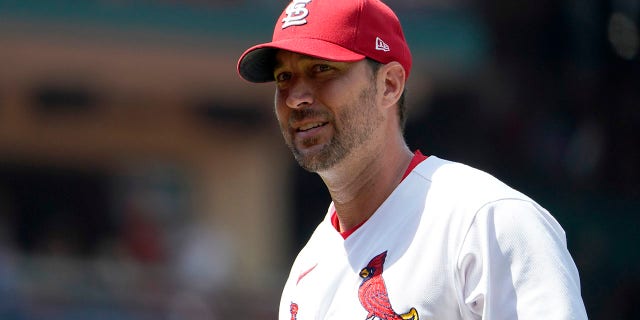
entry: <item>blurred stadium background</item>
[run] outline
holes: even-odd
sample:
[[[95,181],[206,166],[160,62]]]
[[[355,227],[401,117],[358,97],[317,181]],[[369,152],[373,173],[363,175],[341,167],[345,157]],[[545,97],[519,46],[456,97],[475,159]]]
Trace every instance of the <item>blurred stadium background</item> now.
[[[319,178],[298,168],[285,148],[272,115],[272,86],[246,84],[235,75],[235,60],[246,47],[270,38],[273,22],[287,1],[261,0],[58,0],[0,0],[0,319],[223,319],[230,318],[275,319],[280,290],[293,257],[327,209],[328,196]],[[584,300],[591,319],[640,319],[640,230],[640,35],[640,1],[630,0],[545,0],[521,2],[502,0],[388,0],[403,22],[415,59],[408,95],[410,114],[406,137],[413,148],[485,169],[539,201],[554,214],[567,231],[568,245],[581,273]]]

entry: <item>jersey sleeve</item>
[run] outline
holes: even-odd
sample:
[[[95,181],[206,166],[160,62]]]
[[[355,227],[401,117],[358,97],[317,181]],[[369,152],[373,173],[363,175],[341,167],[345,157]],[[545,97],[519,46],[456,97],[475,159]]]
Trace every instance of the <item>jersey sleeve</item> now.
[[[507,199],[493,202],[482,207],[476,214],[465,237],[456,261],[457,275],[460,284],[461,310],[469,318],[480,319],[588,319],[581,296],[578,271],[568,251],[564,231],[555,219],[543,208],[531,201],[522,199]]]

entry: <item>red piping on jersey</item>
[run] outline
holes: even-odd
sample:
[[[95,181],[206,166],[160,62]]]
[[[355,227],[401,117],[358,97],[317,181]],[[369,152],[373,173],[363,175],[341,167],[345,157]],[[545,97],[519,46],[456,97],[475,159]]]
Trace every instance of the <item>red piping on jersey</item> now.
[[[333,226],[340,234],[344,239],[346,239],[368,220],[366,219],[357,225],[350,229],[344,232],[340,232],[339,223],[338,217],[335,209],[331,217],[331,222]],[[416,166],[423,161],[429,157],[423,155],[420,150],[416,150],[412,159],[407,169],[404,174],[401,181],[405,179]]]

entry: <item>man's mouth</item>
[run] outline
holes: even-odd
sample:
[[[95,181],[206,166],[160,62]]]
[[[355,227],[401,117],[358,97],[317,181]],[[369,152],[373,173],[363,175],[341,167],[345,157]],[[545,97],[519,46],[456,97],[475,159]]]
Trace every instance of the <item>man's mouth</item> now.
[[[327,124],[327,122],[312,122],[314,123],[309,123],[304,125],[300,127],[295,131],[299,132],[303,132],[316,128],[321,127]]]

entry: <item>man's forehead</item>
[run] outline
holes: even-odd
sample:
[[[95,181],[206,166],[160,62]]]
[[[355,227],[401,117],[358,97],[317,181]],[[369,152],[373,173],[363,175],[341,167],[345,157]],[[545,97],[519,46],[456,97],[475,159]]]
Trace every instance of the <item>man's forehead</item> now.
[[[308,55],[297,53],[292,51],[284,50],[278,50],[275,55],[275,68],[281,67],[285,62],[290,60],[299,61],[315,61],[334,62],[338,61],[333,61],[320,58]]]

